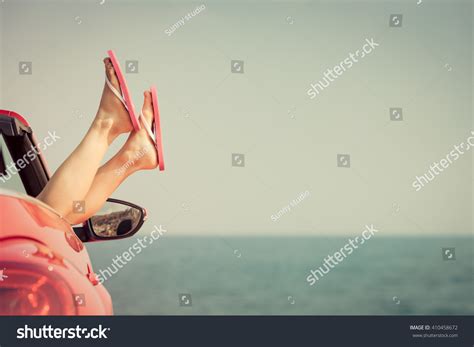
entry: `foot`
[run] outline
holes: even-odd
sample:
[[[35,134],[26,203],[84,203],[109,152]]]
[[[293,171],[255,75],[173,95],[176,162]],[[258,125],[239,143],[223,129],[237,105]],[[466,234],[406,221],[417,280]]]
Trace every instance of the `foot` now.
[[[146,125],[142,121],[140,130],[132,132],[121,150],[124,155],[125,162],[132,163],[131,167],[135,170],[148,170],[156,168],[158,165],[158,158],[156,149],[154,143],[145,128]],[[144,94],[144,102],[142,110],[142,114],[149,126],[152,126],[153,122],[153,116],[152,97],[150,92],[146,91]]]
[[[107,127],[110,131],[109,139],[112,140],[118,135],[132,131],[133,127],[127,110],[123,104],[110,89],[107,84],[105,84],[95,122],[100,124],[101,127]],[[119,91],[121,91],[119,82],[110,58],[105,58],[104,61],[106,76],[114,87]]]

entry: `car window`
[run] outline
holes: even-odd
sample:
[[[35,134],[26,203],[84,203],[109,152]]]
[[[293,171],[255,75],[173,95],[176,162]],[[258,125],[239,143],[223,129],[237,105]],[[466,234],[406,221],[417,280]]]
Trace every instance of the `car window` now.
[[[8,190],[22,193],[26,194],[26,192],[20,177],[16,168],[14,165],[13,160],[6,145],[2,134],[0,134],[0,189],[4,189]]]

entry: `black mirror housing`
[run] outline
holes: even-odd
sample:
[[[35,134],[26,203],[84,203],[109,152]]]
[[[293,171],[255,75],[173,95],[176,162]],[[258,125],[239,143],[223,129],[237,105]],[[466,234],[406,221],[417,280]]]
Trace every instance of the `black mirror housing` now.
[[[147,218],[147,213],[146,209],[129,202],[117,199],[109,198],[104,205],[100,212],[87,220],[82,227],[74,227],[74,230],[79,238],[84,242],[89,242],[121,239],[133,236],[141,227]]]

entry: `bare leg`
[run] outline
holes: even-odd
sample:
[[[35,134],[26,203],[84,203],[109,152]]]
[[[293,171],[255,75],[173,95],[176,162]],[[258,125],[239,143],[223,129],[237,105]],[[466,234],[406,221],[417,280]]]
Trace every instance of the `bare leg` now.
[[[64,216],[70,214],[73,209],[73,201],[83,200],[90,188],[105,153],[111,142],[119,135],[132,130],[132,125],[127,111],[121,102],[105,84],[97,115],[84,138],[78,146],[57,170],[51,179],[37,198],[49,205]],[[121,90],[110,59],[106,58],[104,62],[107,76],[117,90]]]
[[[78,224],[86,220],[97,212],[102,207],[106,200],[128,176],[139,170],[152,169],[157,167],[158,162],[155,148],[143,125],[141,130],[132,132],[124,145],[117,154],[106,163],[100,167],[87,194],[84,199],[85,203],[85,213],[71,213],[65,217],[71,224]],[[152,124],[153,115],[150,91],[145,93],[145,99],[143,109],[143,114],[149,125]]]

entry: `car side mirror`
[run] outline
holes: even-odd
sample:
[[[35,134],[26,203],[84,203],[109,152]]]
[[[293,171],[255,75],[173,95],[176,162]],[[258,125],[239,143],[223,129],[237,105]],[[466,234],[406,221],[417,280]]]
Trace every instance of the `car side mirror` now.
[[[83,242],[94,241],[119,239],[129,237],[133,235],[140,229],[147,217],[146,209],[129,202],[116,199],[109,198],[99,212],[98,212],[88,220],[82,228],[74,228],[76,233]]]

